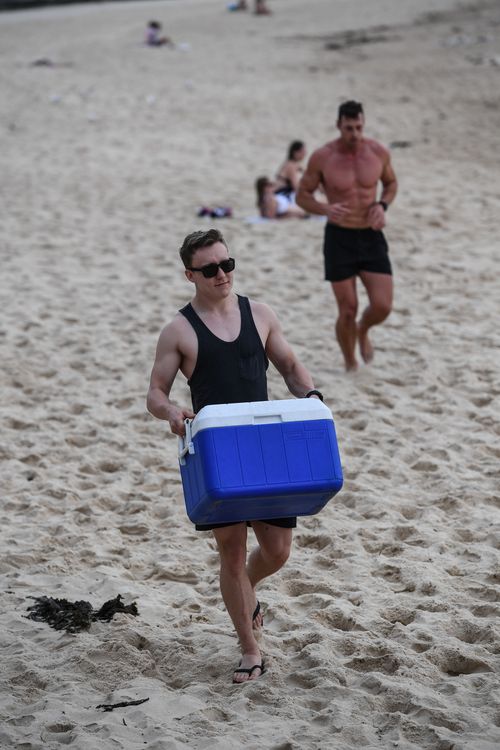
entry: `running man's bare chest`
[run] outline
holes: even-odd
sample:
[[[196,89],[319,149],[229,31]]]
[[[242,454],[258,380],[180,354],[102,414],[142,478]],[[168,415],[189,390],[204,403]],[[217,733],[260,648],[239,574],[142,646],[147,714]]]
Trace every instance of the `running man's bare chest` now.
[[[383,168],[381,160],[372,152],[360,155],[346,155],[332,154],[325,162],[322,171],[324,185],[331,190],[343,192],[358,188],[368,189],[376,185],[381,176]]]

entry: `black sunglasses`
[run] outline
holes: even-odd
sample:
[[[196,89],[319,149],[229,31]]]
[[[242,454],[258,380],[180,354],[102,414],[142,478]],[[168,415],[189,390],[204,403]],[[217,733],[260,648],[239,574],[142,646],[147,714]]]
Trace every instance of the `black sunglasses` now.
[[[228,258],[218,263],[211,263],[204,266],[200,268],[195,268],[191,267],[186,270],[201,272],[205,278],[212,278],[216,276],[218,272],[219,268],[226,274],[232,272],[235,267],[235,260],[232,258]]]

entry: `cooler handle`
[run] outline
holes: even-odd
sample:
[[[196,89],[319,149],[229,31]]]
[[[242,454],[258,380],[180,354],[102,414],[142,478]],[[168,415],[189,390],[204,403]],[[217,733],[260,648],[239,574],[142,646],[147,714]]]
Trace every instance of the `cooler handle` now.
[[[178,457],[180,465],[186,465],[185,455],[188,453],[192,456],[195,452],[194,445],[192,441],[192,432],[191,430],[192,420],[188,419],[185,419],[185,437],[178,437]]]
[[[257,424],[278,423],[283,422],[283,418],[281,414],[254,414],[253,417],[253,424]]]

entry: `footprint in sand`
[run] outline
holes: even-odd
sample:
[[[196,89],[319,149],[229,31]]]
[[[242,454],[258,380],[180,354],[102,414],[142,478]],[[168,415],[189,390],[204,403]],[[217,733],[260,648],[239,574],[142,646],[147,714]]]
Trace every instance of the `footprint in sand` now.
[[[414,621],[416,616],[416,611],[411,608],[396,605],[385,609],[380,613],[383,618],[392,623],[400,623],[406,626]]]
[[[415,652],[420,653],[424,653],[433,647],[434,643],[433,637],[429,634],[425,632],[418,632],[414,634],[414,640],[410,643],[411,647]]]
[[[500,617],[500,607],[493,605],[480,605],[478,606],[474,606],[470,608],[470,611],[474,616],[484,618],[494,618],[496,619]]]
[[[332,540],[331,536],[324,534],[318,535],[314,535],[300,534],[295,537],[296,545],[303,548],[312,548],[317,550],[321,550],[328,546],[332,545]]]
[[[494,671],[493,667],[485,661],[477,658],[468,656],[457,649],[436,649],[431,652],[427,653],[427,658],[435,664],[443,672],[451,676],[458,676],[462,674],[470,674]]]
[[[406,525],[408,526],[396,526],[393,532],[395,538],[401,541],[405,541],[414,534],[418,532],[415,526]]]
[[[89,436],[74,434],[76,435],[70,435],[65,438],[66,443],[71,446],[79,448],[85,448],[91,445],[96,443],[96,437],[87,437]]]
[[[115,473],[120,471],[124,469],[123,465],[119,463],[111,461],[103,461],[98,465],[98,469],[103,472],[108,473]]]
[[[344,666],[356,671],[367,672],[381,672],[385,674],[393,674],[400,668],[400,661],[392,654],[387,652],[376,656],[362,656],[349,660]]]
[[[313,597],[317,594],[324,594],[335,597],[339,596],[338,592],[331,586],[325,583],[312,583],[295,579],[286,582],[286,586],[287,592],[290,596],[297,597],[309,595]]]
[[[420,460],[409,467],[415,471],[428,472],[434,472],[438,471],[439,467],[431,461],[425,460]]]
[[[314,618],[328,627],[337,630],[348,632],[354,630],[366,630],[358,625],[356,619],[351,615],[344,612],[336,606],[332,607],[330,606],[318,612],[314,616]]]
[[[189,567],[183,568],[182,566],[172,567],[157,563],[148,577],[149,579],[170,581],[186,583],[194,585],[198,583],[199,579],[197,575]]]
[[[76,403],[71,406],[69,410],[71,414],[75,415],[79,415],[88,410],[89,407],[87,405],[79,403]]]
[[[380,566],[377,570],[372,572],[372,576],[382,577],[395,582],[402,582],[402,576],[401,569],[397,566],[388,564]]]
[[[25,431],[39,430],[40,426],[33,422],[28,422],[15,418],[8,418],[5,423],[8,428],[22,431],[27,430]]]
[[[478,599],[485,600],[493,602],[500,602],[500,590],[486,586],[474,586],[467,589],[467,593],[472,597]]]
[[[481,643],[494,643],[498,639],[494,629],[490,626],[479,625],[472,621],[463,619],[453,620],[452,625],[448,628],[447,632],[454,637],[463,642],[468,644]]]
[[[68,744],[72,743],[75,738],[70,733],[76,728],[75,724],[68,722],[62,722],[58,723],[53,723],[45,725],[39,733],[43,743],[47,743]]]
[[[119,531],[123,534],[127,536],[139,536],[143,538],[147,538],[151,530],[149,526],[145,523],[138,522],[136,523],[125,523],[118,526]]]

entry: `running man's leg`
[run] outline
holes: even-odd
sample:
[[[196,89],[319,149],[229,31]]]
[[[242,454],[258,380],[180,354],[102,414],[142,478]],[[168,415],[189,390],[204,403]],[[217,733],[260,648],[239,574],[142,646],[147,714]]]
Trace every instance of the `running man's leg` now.
[[[367,292],[369,302],[363,313],[358,326],[358,338],[361,354],[365,362],[369,362],[373,359],[374,353],[373,346],[368,336],[368,332],[370,328],[383,322],[391,312],[393,299],[393,279],[390,274],[361,271],[359,275],[364,286]]]
[[[344,280],[331,282],[333,292],[337,301],[338,309],[338,318],[336,322],[336,333],[337,339],[344,357],[346,370],[357,370],[358,364],[355,355],[355,349],[357,336],[356,319],[358,304],[356,289],[356,277],[354,276]]]

